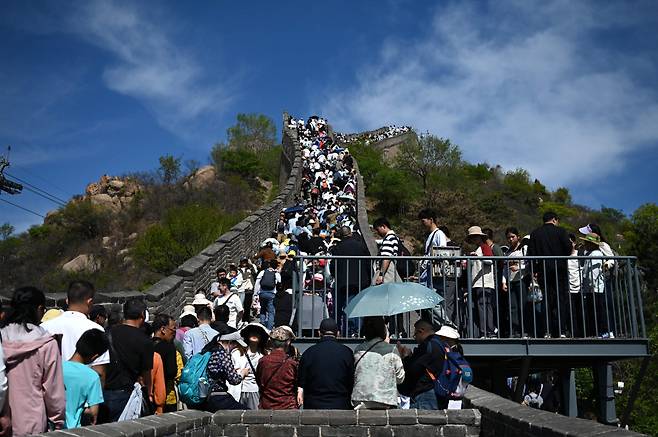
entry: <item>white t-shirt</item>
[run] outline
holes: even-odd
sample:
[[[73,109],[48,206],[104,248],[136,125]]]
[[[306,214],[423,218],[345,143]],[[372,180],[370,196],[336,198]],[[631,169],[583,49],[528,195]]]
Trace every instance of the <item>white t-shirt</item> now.
[[[430,255],[431,248],[436,246],[437,247],[447,247],[447,238],[443,231],[437,228],[427,237],[425,244],[425,255]]]
[[[250,370],[249,374],[243,378],[241,390],[243,392],[258,392],[259,388],[256,382],[255,375],[250,365],[246,355],[241,355],[239,352],[232,356],[233,362],[237,370],[246,368]],[[259,360],[264,356],[259,352],[252,353],[251,351],[247,350],[248,355],[254,368],[257,369]]]
[[[76,350],[76,344],[84,332],[94,328],[105,332],[101,326],[90,320],[83,313],[75,311],[65,311],[62,315],[41,324],[41,326],[53,335],[62,334],[61,348],[63,361],[68,361],[74,354]],[[109,355],[109,351],[106,352],[91,363],[92,366],[106,364],[110,363]]]
[[[230,311],[228,325],[234,328],[237,328],[237,316],[239,312],[243,311],[243,306],[241,301],[239,297],[236,293],[231,292],[225,296],[221,295],[215,298],[214,303],[215,307],[222,305],[227,305]]]

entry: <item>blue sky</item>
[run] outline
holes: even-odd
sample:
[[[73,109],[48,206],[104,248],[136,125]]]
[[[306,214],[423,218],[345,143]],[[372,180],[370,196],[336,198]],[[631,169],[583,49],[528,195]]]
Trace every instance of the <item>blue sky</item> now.
[[[238,112],[261,112],[273,118],[280,128],[282,110],[305,116],[315,113],[326,115],[338,131],[360,131],[388,124],[407,124],[448,138],[462,147],[466,159],[504,165],[507,170],[522,166],[552,188],[568,186],[576,201],[598,209],[602,204],[630,213],[640,204],[658,200],[654,177],[658,148],[658,2],[536,2],[522,0],[487,2],[355,1],[313,2],[172,2],[82,1],[76,2],[4,1],[0,9],[0,146],[13,145],[10,173],[67,200],[105,173],[115,175],[155,168],[160,155],[169,154],[206,162],[211,145],[223,139]],[[0,202],[0,223],[8,221],[21,231],[42,219]],[[44,215],[57,205],[27,192],[7,199]]]

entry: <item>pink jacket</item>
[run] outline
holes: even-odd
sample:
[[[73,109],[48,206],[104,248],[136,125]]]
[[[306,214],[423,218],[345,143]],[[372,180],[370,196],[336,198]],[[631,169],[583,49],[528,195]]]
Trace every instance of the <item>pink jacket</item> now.
[[[21,324],[11,324],[1,330],[7,370],[8,386],[8,400],[11,411],[13,435],[18,436],[41,433],[47,430],[47,420],[53,422],[58,430],[65,424],[65,393],[60,350],[56,339],[41,327],[28,324],[29,332]]]

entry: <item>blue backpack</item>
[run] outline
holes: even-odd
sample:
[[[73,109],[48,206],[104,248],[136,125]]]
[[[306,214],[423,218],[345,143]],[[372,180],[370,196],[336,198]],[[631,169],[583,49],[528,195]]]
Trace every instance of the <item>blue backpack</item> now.
[[[436,336],[432,336],[427,347],[427,352],[431,353],[433,344],[437,345],[443,352],[444,356],[444,360],[443,367],[439,375],[435,375],[428,369],[425,370],[434,384],[434,391],[437,397],[443,399],[461,399],[463,394],[464,387],[471,383],[473,378],[473,373],[470,365],[458,351],[453,350]]]
[[[209,382],[207,376],[207,366],[212,352],[194,354],[188,361],[183,369],[180,380],[179,387],[180,397],[183,402],[188,405],[198,405],[204,402],[208,395]]]

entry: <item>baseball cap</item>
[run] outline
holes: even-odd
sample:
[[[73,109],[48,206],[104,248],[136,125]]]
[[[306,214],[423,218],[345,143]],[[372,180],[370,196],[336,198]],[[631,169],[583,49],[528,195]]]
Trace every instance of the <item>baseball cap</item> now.
[[[336,334],[338,334],[339,329],[337,324],[335,320],[331,318],[327,318],[323,320],[322,320],[319,327],[320,332],[330,332]]]

